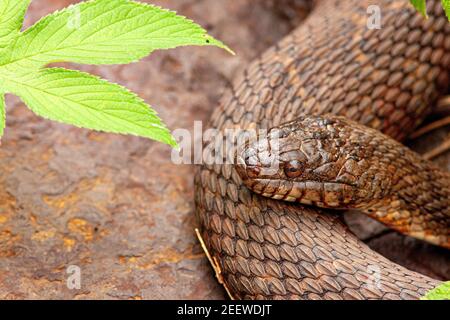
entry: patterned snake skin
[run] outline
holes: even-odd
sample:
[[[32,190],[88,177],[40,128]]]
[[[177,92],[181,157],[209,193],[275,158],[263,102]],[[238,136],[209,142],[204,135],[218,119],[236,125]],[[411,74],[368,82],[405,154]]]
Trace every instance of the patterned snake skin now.
[[[298,28],[252,63],[225,94],[219,107],[214,110],[210,125],[221,132],[230,128],[270,128],[305,115],[330,113],[343,116],[380,131],[398,140],[404,139],[417,127],[449,85],[450,49],[450,27],[438,0],[428,1],[429,20],[425,20],[410,6],[407,0],[377,0],[382,16],[382,29],[367,29],[367,8],[373,1],[361,0],[324,0],[318,2],[307,20]],[[228,291],[237,299],[417,299],[440,282],[406,269],[377,254],[354,236],[341,221],[340,215],[320,209],[264,198],[246,188],[233,165],[207,164],[215,154],[205,143],[204,164],[198,169],[195,180],[196,192],[196,213],[202,228],[202,237]]]
[[[269,198],[333,209],[356,209],[402,233],[450,249],[450,173],[440,169],[403,145],[378,131],[359,124],[346,118],[332,115],[302,117],[275,128],[251,141],[247,142],[238,153],[238,164],[237,169],[244,183],[250,190]]]

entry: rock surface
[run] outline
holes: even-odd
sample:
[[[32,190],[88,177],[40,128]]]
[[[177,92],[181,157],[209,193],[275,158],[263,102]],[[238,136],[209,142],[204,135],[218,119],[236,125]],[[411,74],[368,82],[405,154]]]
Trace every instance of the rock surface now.
[[[220,299],[225,297],[224,291],[216,282],[212,271],[195,236],[194,229],[196,225],[193,204],[193,166],[172,164],[170,148],[144,139],[93,132],[47,121],[34,116],[16,97],[7,96],[7,129],[0,148],[0,293],[1,299],[88,299]],[[303,10],[302,1],[286,0],[281,2],[244,0],[222,1],[182,0],[160,0],[151,2],[173,9],[205,26],[211,34],[226,42],[239,54],[234,57],[216,48],[185,48],[155,53],[141,62],[126,66],[100,67],[65,65],[94,73],[104,78],[127,86],[153,105],[170,128],[192,128],[195,120],[206,121],[228,82],[245,64],[288,32],[302,18],[296,12]],[[450,258],[448,252],[387,232],[378,226],[362,232],[371,245],[390,257],[420,271],[442,278],[450,278]],[[77,1],[34,0],[25,23],[29,26],[41,16]],[[67,268],[73,264],[81,269],[81,290],[72,290],[67,287]],[[352,218],[354,228],[368,226],[361,218]],[[448,157],[443,157],[440,164],[449,169]],[[375,230],[381,230],[377,237]]]

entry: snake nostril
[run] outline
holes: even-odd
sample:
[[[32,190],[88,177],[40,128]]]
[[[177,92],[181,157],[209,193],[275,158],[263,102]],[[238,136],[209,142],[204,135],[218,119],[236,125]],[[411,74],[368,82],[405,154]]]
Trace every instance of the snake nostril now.
[[[259,161],[257,157],[255,156],[251,156],[247,158],[245,158],[245,162],[247,166],[253,167],[258,165],[259,163]]]
[[[243,152],[242,156],[247,164],[248,162],[249,164],[250,159],[253,157],[255,157],[256,153],[253,149],[247,149]]]

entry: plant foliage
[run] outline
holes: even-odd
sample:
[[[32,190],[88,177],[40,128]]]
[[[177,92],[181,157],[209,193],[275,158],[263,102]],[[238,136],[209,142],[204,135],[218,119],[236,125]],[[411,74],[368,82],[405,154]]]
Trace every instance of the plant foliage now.
[[[174,146],[176,142],[155,111],[136,95],[123,87],[82,72],[58,68],[44,68],[47,64],[57,62],[71,62],[96,65],[126,64],[140,60],[156,50],[190,45],[203,46],[215,46],[230,51],[223,43],[208,35],[206,31],[194,22],[167,10],[158,7],[129,0],[93,0],[79,3],[45,17],[24,32],[20,31],[26,10],[31,0],[1,0],[0,5],[0,137],[5,125],[5,112],[4,93],[12,93],[20,97],[32,111],[45,118],[89,129],[124,134],[131,134],[149,138]]]

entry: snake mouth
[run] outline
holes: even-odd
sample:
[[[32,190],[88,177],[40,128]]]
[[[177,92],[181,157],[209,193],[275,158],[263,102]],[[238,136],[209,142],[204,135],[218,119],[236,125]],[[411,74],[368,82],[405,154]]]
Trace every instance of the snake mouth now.
[[[276,200],[282,200],[290,202],[297,202],[306,205],[312,205],[323,208],[345,209],[352,208],[352,205],[362,193],[360,189],[353,185],[339,182],[322,182],[310,180],[308,181],[292,181],[273,178],[263,178],[244,179],[244,184],[254,192],[264,197]]]

